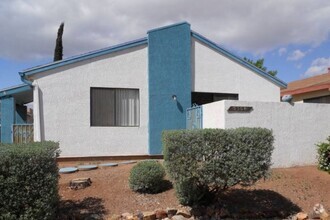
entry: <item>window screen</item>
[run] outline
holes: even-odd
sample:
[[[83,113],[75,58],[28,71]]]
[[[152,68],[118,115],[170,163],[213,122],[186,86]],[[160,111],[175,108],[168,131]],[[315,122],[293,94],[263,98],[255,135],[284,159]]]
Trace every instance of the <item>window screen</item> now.
[[[91,88],[91,126],[139,126],[139,89],[128,89],[106,88]]]

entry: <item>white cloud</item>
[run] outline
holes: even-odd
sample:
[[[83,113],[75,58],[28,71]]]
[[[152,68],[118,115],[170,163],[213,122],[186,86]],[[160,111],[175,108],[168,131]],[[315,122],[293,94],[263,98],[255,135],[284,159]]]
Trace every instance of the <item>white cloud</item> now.
[[[279,56],[281,56],[287,53],[287,49],[283,47],[279,49],[278,52]]]
[[[300,50],[296,50],[292,52],[287,58],[288,59],[286,60],[295,61],[302,59],[307,53],[308,52],[303,52]]]
[[[311,65],[307,70],[302,76],[303,77],[309,77],[325,73],[329,72],[328,71],[329,66],[330,68],[330,57],[326,58],[325,58],[321,57],[323,58],[318,58],[313,61]]]
[[[81,0],[62,1],[54,0],[0,0],[0,26],[1,30],[0,41],[0,58],[11,59],[36,59],[42,57],[52,57],[57,29],[61,22],[65,20],[65,27],[63,39],[64,43],[64,55],[68,56],[100,48],[146,36],[147,30],[169,24],[185,20],[191,23],[193,29],[220,44],[238,50],[253,53],[263,53],[290,44],[300,44],[317,45],[326,40],[330,32],[330,1],[326,0],[315,1],[311,0],[275,0],[263,1],[257,0],[243,1],[210,0],[205,2],[197,0],[186,1],[182,0],[169,0],[165,1],[143,0],[138,1],[122,0],[101,0],[97,1]]]
[[[299,63],[294,66],[298,69],[301,69],[302,65],[303,64]]]

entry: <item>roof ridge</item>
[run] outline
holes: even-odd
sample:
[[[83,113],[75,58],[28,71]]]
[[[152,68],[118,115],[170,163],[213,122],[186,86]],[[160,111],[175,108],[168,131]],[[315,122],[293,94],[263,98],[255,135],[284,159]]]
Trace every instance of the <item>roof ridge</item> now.
[[[326,75],[330,75],[330,72],[326,72],[328,73],[324,73],[308,77],[296,80],[293,81],[288,83],[288,84],[298,82],[305,81],[306,80],[324,77]]]

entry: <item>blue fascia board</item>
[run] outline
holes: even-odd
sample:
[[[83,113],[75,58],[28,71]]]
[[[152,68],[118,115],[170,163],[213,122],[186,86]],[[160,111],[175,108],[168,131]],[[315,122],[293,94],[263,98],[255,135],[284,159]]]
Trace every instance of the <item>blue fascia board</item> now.
[[[165,29],[171,28],[182,25],[186,24],[190,26],[190,23],[189,23],[185,21],[183,22],[181,22],[169,25],[156,28],[152,29],[147,32],[149,35],[149,33]]]
[[[72,57],[59,61],[54,62],[44,65],[38,66],[28,69],[19,72],[20,76],[24,78],[27,76],[30,76],[37,73],[49,70],[60,67],[66,65],[89,59],[107,54],[127,49],[145,44],[147,44],[147,37],[132,41],[106,48],[94,51],[80,55]]]
[[[247,68],[267,79],[269,80],[278,86],[282,88],[287,88],[287,84],[281,80],[276,77],[273,76],[258,68],[241,58],[237,56],[223,48],[196,32],[192,31],[191,32],[193,37],[209,46],[230,59],[237,62]]]
[[[2,90],[0,90],[0,97],[10,96],[13,95],[24,92],[32,90],[31,86],[26,84],[22,84],[20,85],[15,86],[8,88],[6,88]]]

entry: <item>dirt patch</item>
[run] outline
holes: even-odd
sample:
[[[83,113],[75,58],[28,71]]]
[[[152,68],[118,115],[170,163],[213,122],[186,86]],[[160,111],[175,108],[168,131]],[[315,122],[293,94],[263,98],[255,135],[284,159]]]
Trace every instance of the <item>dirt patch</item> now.
[[[236,217],[240,215],[248,217],[254,213],[256,217],[285,217],[291,213],[295,213],[301,210],[307,212],[311,211],[313,207],[316,203],[322,203],[330,212],[330,174],[320,171],[314,166],[307,167],[299,167],[283,169],[273,169],[272,174],[269,179],[258,181],[254,186],[242,189],[234,189],[225,194],[219,201],[225,205],[230,213],[235,213]],[[61,213],[81,213],[85,215],[93,213],[109,216],[113,214],[119,214],[127,212],[134,213],[162,208],[172,207],[181,208],[176,198],[174,189],[169,186],[167,191],[157,194],[141,194],[131,191],[128,184],[129,171],[135,164],[127,164],[116,167],[111,167],[88,171],[82,171],[71,174],[61,174],[60,183],[60,194],[62,199],[61,208]],[[80,190],[71,190],[68,183],[75,178],[82,178],[87,177],[91,178],[92,182],[91,186]]]
[[[60,195],[63,201],[67,200],[78,201],[82,201],[86,198],[91,197],[101,199],[108,215],[115,214],[119,214],[127,212],[135,212],[140,211],[153,210],[159,208],[176,207],[180,206],[176,198],[174,190],[168,186],[169,190],[156,194],[141,194],[133,192],[128,185],[129,172],[134,165],[135,164],[126,164],[124,165],[120,165],[116,167],[100,168],[96,170],[86,171],[81,171],[71,174],[61,174],[59,185],[60,185]],[[81,178],[84,177],[90,177],[92,182],[91,186],[81,190],[72,190],[68,187],[71,180],[75,178]],[[93,213],[93,209],[89,211]]]

